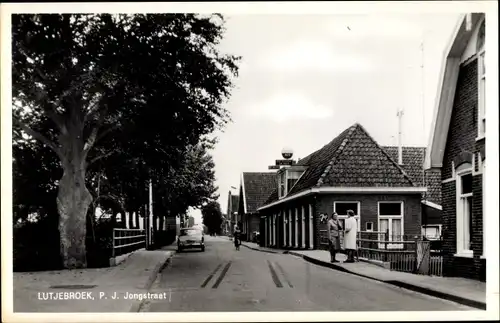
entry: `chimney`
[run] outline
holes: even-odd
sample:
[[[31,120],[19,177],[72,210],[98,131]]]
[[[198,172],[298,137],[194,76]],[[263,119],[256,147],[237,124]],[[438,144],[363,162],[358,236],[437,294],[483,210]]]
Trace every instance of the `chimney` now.
[[[402,142],[402,123],[403,109],[399,110],[397,114],[398,118],[398,164],[401,165],[403,164]]]

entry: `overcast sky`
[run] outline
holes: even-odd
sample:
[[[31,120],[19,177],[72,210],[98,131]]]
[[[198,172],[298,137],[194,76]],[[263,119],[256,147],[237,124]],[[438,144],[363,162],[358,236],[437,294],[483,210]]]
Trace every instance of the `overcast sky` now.
[[[404,108],[402,141],[404,146],[426,146],[432,120],[438,79],[444,52],[459,18],[458,14],[396,14],[388,15],[227,15],[227,31],[220,50],[242,56],[241,69],[230,101],[226,107],[231,113],[234,122],[227,126],[224,133],[217,134],[220,141],[213,153],[221,207],[224,213],[227,206],[227,195],[232,186],[239,187],[241,172],[264,171],[280,157],[281,149],[286,146],[293,149],[295,158],[305,156],[324,145],[345,129],[356,122],[361,123],[380,145],[396,145],[398,125],[397,108]],[[202,221],[199,212],[193,211],[196,221]]]

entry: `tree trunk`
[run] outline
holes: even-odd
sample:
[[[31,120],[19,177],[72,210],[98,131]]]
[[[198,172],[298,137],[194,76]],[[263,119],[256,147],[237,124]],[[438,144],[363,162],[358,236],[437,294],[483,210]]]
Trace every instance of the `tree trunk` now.
[[[92,201],[92,197],[85,184],[85,162],[83,158],[74,157],[67,160],[63,162],[63,175],[59,183],[57,202],[59,216],[60,250],[64,268],[70,269],[77,268],[86,268],[86,247],[85,243],[86,233],[86,221],[88,209]]]

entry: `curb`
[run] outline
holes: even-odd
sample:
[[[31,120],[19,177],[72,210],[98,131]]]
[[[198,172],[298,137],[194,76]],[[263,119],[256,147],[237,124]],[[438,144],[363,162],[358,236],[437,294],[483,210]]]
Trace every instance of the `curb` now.
[[[276,254],[283,254],[288,252],[289,251],[280,252],[268,250],[264,250],[248,246],[248,245],[241,243],[241,246],[243,246],[249,249],[251,249],[257,251],[269,253]]]
[[[431,296],[443,299],[454,302],[459,304],[468,306],[483,310],[486,310],[486,303],[469,299],[462,297],[450,294],[419,286],[414,285],[407,283],[395,280],[383,280],[379,279],[369,276],[357,273],[349,270],[344,267],[330,263],[325,262],[296,252],[290,251],[289,254],[300,257],[309,262],[321,266],[326,267],[344,272],[361,277],[392,285],[398,287],[410,290]]]
[[[469,299],[459,296],[450,294],[419,286],[414,285],[399,281],[383,281],[386,283],[402,288],[429,295],[435,297],[440,298],[471,307],[473,307],[482,310],[486,310],[486,303]]]
[[[170,261],[170,260],[175,253],[175,251],[166,251],[167,253],[166,259],[157,264],[153,270],[152,270],[150,275],[148,279],[143,288],[144,290],[148,291],[151,287],[155,281],[159,273],[167,266]],[[133,303],[129,311],[130,312],[139,312],[144,303],[145,303],[146,299],[142,299],[144,300],[138,300]]]

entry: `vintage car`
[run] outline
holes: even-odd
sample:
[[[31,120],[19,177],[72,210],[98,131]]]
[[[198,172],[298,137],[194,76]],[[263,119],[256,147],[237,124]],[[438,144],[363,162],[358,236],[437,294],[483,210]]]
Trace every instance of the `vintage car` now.
[[[185,228],[180,230],[180,233],[177,240],[177,251],[180,252],[185,249],[199,248],[203,251],[205,251],[204,236],[203,230],[196,228]]]

